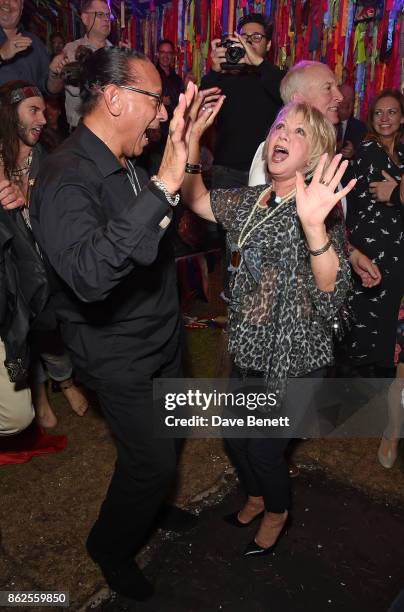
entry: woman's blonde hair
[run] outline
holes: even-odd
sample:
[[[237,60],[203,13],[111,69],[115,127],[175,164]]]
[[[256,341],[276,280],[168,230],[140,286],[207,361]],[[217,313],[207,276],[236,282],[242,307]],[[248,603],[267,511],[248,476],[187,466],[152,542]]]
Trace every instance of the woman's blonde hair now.
[[[304,173],[306,179],[311,177],[316,166],[321,156],[326,152],[328,157],[323,171],[327,169],[335,153],[336,143],[336,135],[334,126],[331,123],[319,110],[305,103],[289,103],[280,110],[269,132],[270,136],[274,130],[278,122],[290,114],[301,114],[303,118],[303,125],[307,128],[309,133],[310,155],[310,162]]]

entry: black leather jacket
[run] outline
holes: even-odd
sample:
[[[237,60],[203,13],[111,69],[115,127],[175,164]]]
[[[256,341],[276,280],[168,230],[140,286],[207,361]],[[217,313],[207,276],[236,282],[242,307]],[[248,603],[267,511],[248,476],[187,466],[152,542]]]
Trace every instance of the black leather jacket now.
[[[6,356],[5,364],[11,381],[16,382],[25,379],[27,375],[29,356],[27,337],[32,323],[45,307],[49,294],[47,277],[44,265],[35,245],[31,232],[27,228],[19,211],[5,211],[0,205],[0,336],[5,346]]]

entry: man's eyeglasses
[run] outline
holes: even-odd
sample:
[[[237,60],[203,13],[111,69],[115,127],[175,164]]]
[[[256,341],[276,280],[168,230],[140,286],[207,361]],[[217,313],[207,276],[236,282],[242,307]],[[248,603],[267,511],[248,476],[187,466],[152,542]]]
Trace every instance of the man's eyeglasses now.
[[[243,34],[239,35],[247,42],[251,41],[256,43],[260,43],[261,42],[263,38],[267,38],[266,35],[259,33],[253,32],[255,33],[249,34]]]
[[[100,19],[105,18],[111,21],[112,21],[116,18],[114,16],[111,12],[95,11],[83,11],[83,13],[93,15],[97,18]]]
[[[157,112],[158,110],[159,112],[163,102],[163,95],[137,88],[133,86],[125,85],[119,85],[119,87],[125,89],[146,95],[155,98],[157,101]]]

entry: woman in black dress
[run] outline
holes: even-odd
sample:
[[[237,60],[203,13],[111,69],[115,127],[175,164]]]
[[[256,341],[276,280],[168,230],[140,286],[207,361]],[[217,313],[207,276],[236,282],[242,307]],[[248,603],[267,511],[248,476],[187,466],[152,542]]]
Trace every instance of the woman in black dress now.
[[[404,121],[404,96],[397,90],[383,90],[371,103],[368,113],[368,137],[359,147],[356,158],[353,163],[357,184],[348,197],[347,224],[350,234],[350,243],[364,253],[378,265],[382,274],[382,282],[377,286],[369,289],[362,286],[359,278],[355,278],[355,285],[351,300],[355,321],[347,342],[348,355],[361,376],[393,376],[397,316],[404,286],[404,254],[403,229],[399,207],[393,204],[392,194],[397,187],[404,172],[404,146],[400,144]]]

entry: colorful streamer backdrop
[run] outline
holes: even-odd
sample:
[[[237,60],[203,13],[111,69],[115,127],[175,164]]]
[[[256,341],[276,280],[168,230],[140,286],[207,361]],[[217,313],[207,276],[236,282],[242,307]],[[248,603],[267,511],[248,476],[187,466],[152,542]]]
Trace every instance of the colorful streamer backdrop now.
[[[324,61],[335,71],[339,82],[347,81],[354,85],[356,93],[355,114],[364,118],[370,99],[381,89],[388,87],[404,88],[404,0],[176,0],[166,3],[161,0],[126,0],[126,24],[121,24],[119,18],[114,22],[112,41],[124,40],[154,59],[157,43],[163,37],[173,41],[177,50],[176,69],[183,76],[189,71],[193,72],[199,82],[201,77],[210,67],[209,51],[211,40],[234,30],[240,17],[251,12],[259,12],[270,18],[274,25],[270,61],[284,68],[301,59]],[[80,24],[76,8],[66,0],[26,0],[27,5],[36,6],[36,11],[31,11],[31,21],[46,40],[54,29],[62,30],[68,41],[80,36]],[[111,0],[115,16],[120,17],[120,1]]]

